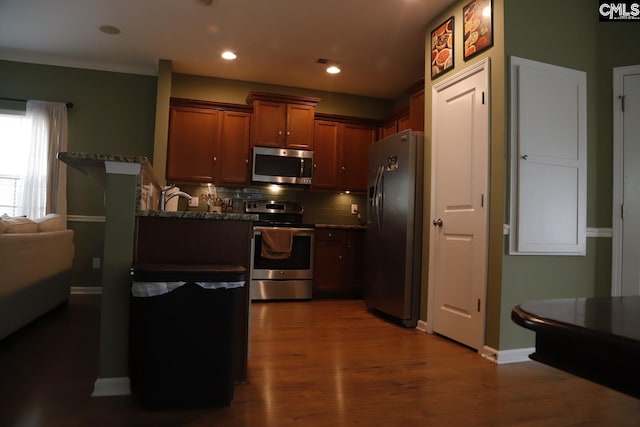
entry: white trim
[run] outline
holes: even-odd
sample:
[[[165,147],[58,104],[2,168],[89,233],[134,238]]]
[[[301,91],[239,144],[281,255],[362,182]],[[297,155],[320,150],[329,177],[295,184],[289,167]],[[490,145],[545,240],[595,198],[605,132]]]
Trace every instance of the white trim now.
[[[587,227],[586,232],[586,236],[587,238],[591,237],[598,238],[611,238],[612,236],[612,229],[610,228],[593,228]]]
[[[422,320],[418,320],[417,324],[416,329],[417,330],[421,332],[428,333],[428,327],[427,322]]]
[[[139,163],[124,162],[112,161],[104,161],[106,174],[134,175],[138,175],[141,171],[141,164]]]
[[[109,378],[99,378],[95,381],[93,393],[90,395],[93,397],[100,397],[115,396],[130,395],[131,393],[129,377],[111,377]]]
[[[70,291],[71,294],[80,295],[98,295],[102,294],[102,286],[71,286]]]
[[[640,65],[618,67],[613,69],[613,97],[612,101],[613,109],[613,198],[612,205],[612,250],[611,279],[611,296],[620,296],[622,292],[622,247],[623,243],[622,232],[622,219],[620,214],[620,210],[623,202],[623,142],[623,132],[624,128],[623,123],[623,114],[618,96],[623,93],[623,80],[625,75],[636,74],[640,73]]]
[[[106,222],[106,216],[99,216],[79,215],[67,215],[67,222],[79,222],[98,223],[102,223]]]
[[[612,238],[612,228],[602,228],[586,227],[586,238]],[[506,224],[503,224],[503,235],[510,235],[510,225]]]
[[[479,352],[483,357],[499,365],[505,364],[527,362],[532,360],[528,356],[535,352],[535,347],[514,349],[510,350],[502,350],[500,351],[488,346],[484,346]]]

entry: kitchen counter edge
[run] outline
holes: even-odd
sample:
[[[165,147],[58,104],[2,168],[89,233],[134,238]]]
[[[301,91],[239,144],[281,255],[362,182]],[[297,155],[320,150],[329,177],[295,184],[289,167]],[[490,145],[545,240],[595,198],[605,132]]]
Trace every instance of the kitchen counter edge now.
[[[343,229],[366,230],[367,226],[365,225],[351,225],[329,224],[315,224],[315,228],[320,229],[326,228]]]
[[[171,218],[194,219],[228,220],[253,221],[258,221],[259,217],[255,214],[233,213],[217,213],[207,212],[185,211],[164,211],[148,210],[146,211],[138,211],[135,216],[144,217],[158,217]]]

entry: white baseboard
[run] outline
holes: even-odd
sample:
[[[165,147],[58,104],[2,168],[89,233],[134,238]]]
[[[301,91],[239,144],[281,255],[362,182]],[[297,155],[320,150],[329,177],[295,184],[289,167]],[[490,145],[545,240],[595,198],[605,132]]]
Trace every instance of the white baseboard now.
[[[428,331],[427,326],[427,322],[422,320],[418,320],[417,324],[416,329],[422,332],[427,333]]]
[[[130,383],[130,379],[127,377],[113,377],[111,378],[98,378],[95,382],[92,397],[99,397],[131,395]]]
[[[488,346],[484,346],[479,352],[483,357],[497,364],[505,364],[525,362],[530,361],[529,355],[535,352],[535,347],[509,350],[496,350]]]
[[[70,290],[71,295],[72,294],[102,294],[102,287],[100,286],[72,286]]]

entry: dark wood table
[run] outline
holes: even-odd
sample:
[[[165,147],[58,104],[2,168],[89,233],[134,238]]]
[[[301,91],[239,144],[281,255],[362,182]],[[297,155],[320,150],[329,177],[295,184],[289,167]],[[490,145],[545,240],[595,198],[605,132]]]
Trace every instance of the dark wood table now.
[[[557,368],[636,397],[640,399],[640,296],[628,296],[624,297],[578,298],[542,300],[523,303],[513,308],[511,318],[517,324],[535,332],[536,336],[535,352],[530,355],[531,359]]]

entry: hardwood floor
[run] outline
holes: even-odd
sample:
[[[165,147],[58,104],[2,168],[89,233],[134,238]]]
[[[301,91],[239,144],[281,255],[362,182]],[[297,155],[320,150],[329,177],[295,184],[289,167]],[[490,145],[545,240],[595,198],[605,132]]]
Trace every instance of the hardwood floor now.
[[[477,353],[444,338],[398,327],[368,313],[358,300],[253,303],[252,308],[249,384],[236,385],[234,399],[230,407],[199,410],[165,411],[142,410],[131,397],[90,398],[97,370],[99,296],[73,295],[69,305],[53,312],[0,343],[0,427],[53,426],[257,426],[425,426],[558,426],[579,425],[612,426],[640,425],[640,400],[534,362],[498,366],[480,357]]]

